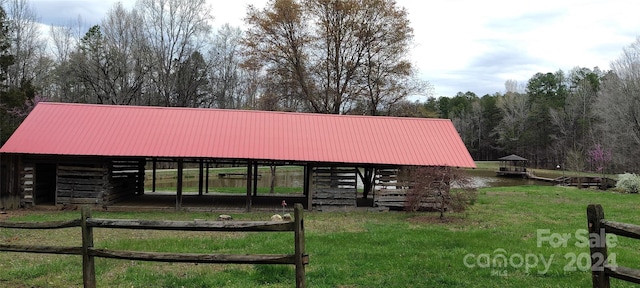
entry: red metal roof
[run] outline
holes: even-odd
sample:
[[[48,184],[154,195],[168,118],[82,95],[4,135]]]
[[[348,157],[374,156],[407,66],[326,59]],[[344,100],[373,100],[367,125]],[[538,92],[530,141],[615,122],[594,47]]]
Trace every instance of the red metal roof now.
[[[356,116],[235,110],[122,106],[58,103],[39,103],[0,150],[3,153],[71,155],[169,157],[246,159],[344,163],[475,167],[474,162],[450,120],[438,119]]]

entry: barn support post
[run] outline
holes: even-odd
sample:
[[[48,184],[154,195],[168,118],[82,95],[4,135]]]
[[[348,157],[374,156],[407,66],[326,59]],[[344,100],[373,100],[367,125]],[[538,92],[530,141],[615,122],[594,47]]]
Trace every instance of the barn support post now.
[[[153,158],[152,161],[152,192],[156,192],[156,186],[157,168],[157,158]]]
[[[146,161],[144,158],[139,160],[138,167],[138,173],[137,177],[138,179],[137,183],[138,183],[137,191],[137,195],[143,195],[145,190],[144,184],[145,176],[145,171]]]
[[[177,180],[176,202],[176,210],[178,210],[182,209],[182,199],[183,179],[183,170],[184,166],[183,159],[178,159]]]
[[[252,179],[253,183],[253,196],[257,196],[258,177],[258,164],[256,161],[253,168],[253,175]]]
[[[205,193],[209,194],[209,173],[210,163],[208,162],[206,162],[205,179]]]
[[[249,160],[247,162],[247,175],[246,180],[247,178],[246,197],[246,211],[249,212],[251,211],[252,201],[252,180],[251,182],[253,169],[252,170],[253,161]]]
[[[54,205],[57,205],[58,203],[58,186],[57,188],[59,181],[59,175],[58,175],[60,163],[56,163],[55,166],[55,172],[56,176],[55,183],[56,183],[54,189]]]
[[[203,159],[200,159],[199,162],[199,175],[198,192],[201,197],[203,194],[204,169],[203,165],[204,167]]]
[[[305,199],[308,199],[309,195],[309,185],[308,181],[309,165],[305,165],[303,168],[303,194],[305,197]]]
[[[307,208],[308,210],[312,210],[313,196],[314,193],[312,184],[313,178],[313,167],[311,164],[307,164],[305,167],[304,184],[303,184],[307,191],[306,192]]]

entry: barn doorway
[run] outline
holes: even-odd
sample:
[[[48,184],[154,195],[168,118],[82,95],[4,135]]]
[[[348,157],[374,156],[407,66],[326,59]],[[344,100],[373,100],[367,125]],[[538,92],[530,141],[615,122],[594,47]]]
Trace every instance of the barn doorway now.
[[[56,179],[56,164],[44,163],[36,164],[35,171],[35,190],[33,195],[34,197],[34,205],[55,205]]]

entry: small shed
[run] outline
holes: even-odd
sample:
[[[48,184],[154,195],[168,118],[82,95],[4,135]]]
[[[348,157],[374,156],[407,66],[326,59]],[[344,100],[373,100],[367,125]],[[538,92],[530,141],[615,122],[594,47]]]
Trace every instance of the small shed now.
[[[527,159],[517,155],[513,154],[497,159],[500,161],[500,166],[497,172],[497,176],[523,176],[523,177],[527,175]]]

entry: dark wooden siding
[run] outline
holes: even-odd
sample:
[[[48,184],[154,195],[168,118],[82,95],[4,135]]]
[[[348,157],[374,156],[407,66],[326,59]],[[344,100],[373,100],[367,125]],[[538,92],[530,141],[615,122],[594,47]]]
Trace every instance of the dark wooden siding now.
[[[357,205],[357,172],[355,167],[313,167],[313,195],[312,204],[314,209],[320,210],[324,207],[328,206],[339,207],[347,206],[354,207]]]

